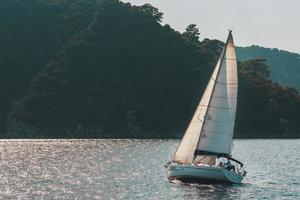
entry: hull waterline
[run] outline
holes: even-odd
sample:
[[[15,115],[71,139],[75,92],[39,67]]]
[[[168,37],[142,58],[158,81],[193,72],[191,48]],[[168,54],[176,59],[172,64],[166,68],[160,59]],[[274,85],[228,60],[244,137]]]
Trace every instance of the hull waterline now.
[[[178,180],[182,182],[197,183],[241,183],[243,176],[232,171],[228,171],[228,170],[223,168],[209,167],[204,166],[186,165],[169,165],[167,168],[167,178],[170,180]]]

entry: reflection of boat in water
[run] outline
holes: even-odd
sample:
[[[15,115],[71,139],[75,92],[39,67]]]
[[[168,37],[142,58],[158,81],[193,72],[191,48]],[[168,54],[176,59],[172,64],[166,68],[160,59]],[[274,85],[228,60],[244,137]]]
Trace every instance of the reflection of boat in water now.
[[[217,182],[240,183],[246,173],[243,169],[243,164],[237,160],[231,157],[232,143],[237,103],[237,92],[238,88],[237,71],[237,63],[232,34],[230,30],[225,46],[222,51],[210,80],[198,106],[181,142],[178,147],[171,161],[166,165],[167,171],[167,178],[171,180],[175,179],[186,182]]]

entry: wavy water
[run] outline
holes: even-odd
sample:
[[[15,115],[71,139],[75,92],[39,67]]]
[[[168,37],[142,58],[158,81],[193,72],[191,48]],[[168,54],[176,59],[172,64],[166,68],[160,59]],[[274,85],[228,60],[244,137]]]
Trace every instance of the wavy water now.
[[[7,199],[129,199],[240,199],[300,199],[300,140],[235,140],[234,156],[244,162],[248,174],[241,185],[183,185],[179,183],[171,183],[165,180],[165,170],[163,166],[169,159],[178,144],[179,140],[0,140],[0,150],[1,154],[0,167],[0,199]]]

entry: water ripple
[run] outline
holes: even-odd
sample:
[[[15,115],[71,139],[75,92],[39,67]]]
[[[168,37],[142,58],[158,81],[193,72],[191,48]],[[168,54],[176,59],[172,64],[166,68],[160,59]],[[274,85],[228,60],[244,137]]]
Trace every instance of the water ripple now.
[[[234,157],[238,158],[245,163],[248,173],[242,185],[205,185],[173,183],[166,181],[164,165],[168,160],[176,147],[178,140],[0,140],[1,159],[0,164],[0,199],[7,199],[129,199],[239,199],[300,199],[300,162],[299,155],[300,149],[299,140],[235,140],[235,146]]]

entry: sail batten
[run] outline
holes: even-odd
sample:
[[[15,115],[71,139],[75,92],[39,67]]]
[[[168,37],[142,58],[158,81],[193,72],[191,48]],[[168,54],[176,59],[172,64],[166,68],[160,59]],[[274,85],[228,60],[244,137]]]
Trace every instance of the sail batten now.
[[[237,103],[237,92],[238,88],[237,75],[237,64],[232,35],[230,32],[225,45],[217,62],[216,66],[203,95],[199,103],[192,119],[185,133],[183,138],[174,155],[173,160],[183,163],[190,163],[194,161],[195,155],[198,152],[213,152],[217,154],[230,155],[231,151],[233,133]]]

